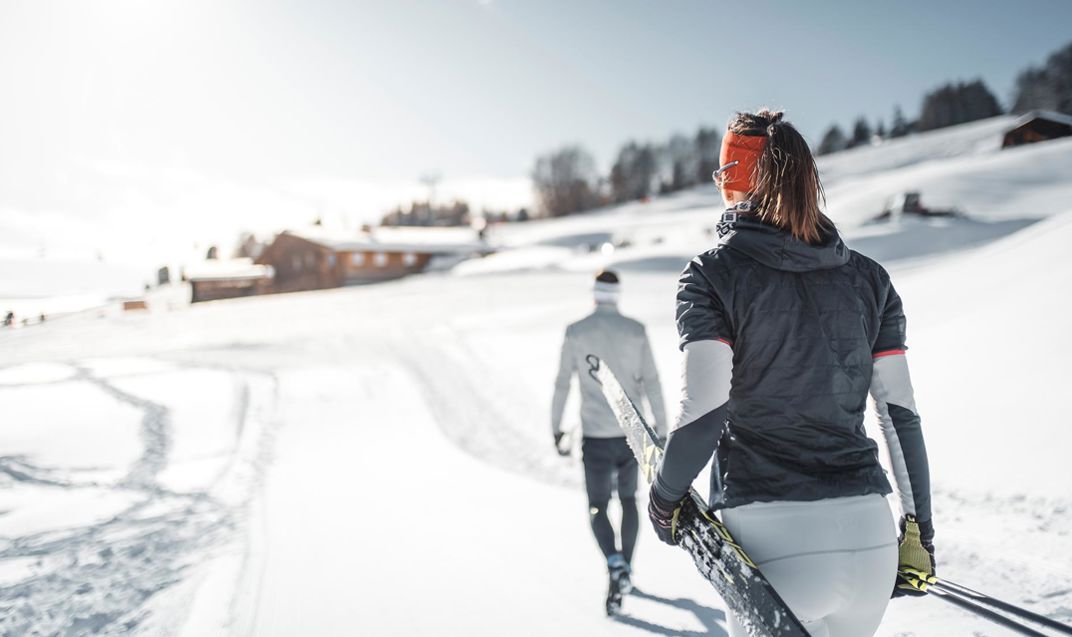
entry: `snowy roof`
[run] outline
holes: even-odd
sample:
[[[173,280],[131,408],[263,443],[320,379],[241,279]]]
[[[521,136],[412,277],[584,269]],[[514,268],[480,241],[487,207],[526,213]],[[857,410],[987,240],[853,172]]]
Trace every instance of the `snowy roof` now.
[[[347,233],[329,230],[315,226],[308,229],[286,232],[292,235],[323,246],[335,251],[376,251],[409,252],[444,254],[455,253],[467,253],[486,249],[486,245],[472,228],[412,227],[378,227],[369,232]]]
[[[1012,130],[1021,126],[1035,119],[1044,119],[1069,125],[1072,125],[1072,115],[1069,115],[1054,111],[1044,110],[1032,110],[1019,117],[1016,121],[1008,130]]]
[[[207,260],[186,266],[184,270],[187,279],[191,281],[233,280],[271,278],[275,275],[272,266],[254,264],[251,258],[237,258],[222,260]]]

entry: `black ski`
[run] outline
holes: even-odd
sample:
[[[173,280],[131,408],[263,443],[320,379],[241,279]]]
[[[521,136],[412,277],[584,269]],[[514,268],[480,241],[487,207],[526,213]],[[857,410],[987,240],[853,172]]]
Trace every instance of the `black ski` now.
[[[701,574],[709,580],[739,623],[754,637],[808,637],[808,633],[745,552],[734,540],[726,528],[707,508],[706,502],[691,488],[679,518],[680,544],[690,555]],[[604,395],[613,410],[646,479],[649,483],[653,480],[662,452],[661,444],[609,368],[593,355],[588,355],[589,374],[601,384]]]

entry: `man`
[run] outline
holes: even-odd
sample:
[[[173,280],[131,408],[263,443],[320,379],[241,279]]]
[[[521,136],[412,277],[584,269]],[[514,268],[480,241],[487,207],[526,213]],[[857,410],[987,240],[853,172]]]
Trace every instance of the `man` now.
[[[592,531],[607,561],[610,583],[607,605],[608,615],[617,612],[622,595],[631,591],[630,566],[638,530],[638,513],[635,495],[637,484],[637,463],[596,379],[588,373],[587,356],[594,355],[610,368],[620,380],[628,396],[639,406],[641,396],[646,395],[653,413],[655,430],[662,437],[666,436],[667,427],[661,386],[646,331],[642,324],[619,313],[617,305],[620,292],[619,278],[615,272],[603,271],[597,275],[594,286],[595,310],[589,316],[568,326],[564,338],[552,406],[552,428],[555,444],[560,454],[569,455],[568,443],[560,427],[573,373],[578,372],[581,396],[582,454]],[[616,473],[617,489],[622,508],[621,549],[616,544],[615,532],[606,513]]]

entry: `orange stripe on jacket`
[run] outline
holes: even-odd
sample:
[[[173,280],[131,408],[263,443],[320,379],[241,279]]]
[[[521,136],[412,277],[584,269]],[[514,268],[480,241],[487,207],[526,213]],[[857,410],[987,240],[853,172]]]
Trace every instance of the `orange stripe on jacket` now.
[[[720,154],[720,165],[724,166],[734,161],[739,163],[726,170],[721,185],[721,189],[745,193],[754,191],[755,168],[766,144],[767,136],[757,136],[743,135],[728,131],[723,138]]]

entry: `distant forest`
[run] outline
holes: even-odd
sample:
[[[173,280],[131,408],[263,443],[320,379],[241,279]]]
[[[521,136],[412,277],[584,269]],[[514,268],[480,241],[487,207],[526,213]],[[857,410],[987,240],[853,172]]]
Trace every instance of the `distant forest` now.
[[[537,157],[531,174],[539,211],[546,216],[562,216],[610,204],[646,199],[652,195],[673,192],[709,181],[711,173],[717,166],[721,140],[719,129],[701,127],[693,136],[675,135],[662,142],[646,143],[630,140],[621,147],[607,176],[598,173],[592,155],[580,145],[569,145]],[[907,119],[898,105],[894,107],[888,126],[881,120],[872,125],[865,117],[858,118],[847,131],[835,123],[827,129],[814,151],[820,155],[920,132],[952,126],[1009,112],[1018,114],[1039,108],[1072,114],[1072,47],[1070,43],[1050,56],[1042,66],[1027,68],[1018,75],[1010,108],[1006,111],[981,78],[968,82],[953,82],[936,88],[924,96],[916,120]]]

